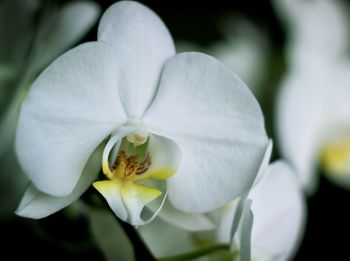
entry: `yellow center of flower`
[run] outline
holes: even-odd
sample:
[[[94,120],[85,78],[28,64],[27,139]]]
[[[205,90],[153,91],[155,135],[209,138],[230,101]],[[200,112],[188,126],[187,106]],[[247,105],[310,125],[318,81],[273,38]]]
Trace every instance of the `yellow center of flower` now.
[[[132,134],[138,140],[134,142],[130,142],[129,136],[123,138],[120,146],[119,151],[115,159],[111,159],[112,163],[108,160],[103,160],[103,171],[107,178],[111,180],[117,178],[121,180],[137,180],[140,178],[136,177],[143,174],[147,171],[151,164],[151,157],[147,150],[148,148],[149,139],[147,136],[146,138],[137,134]]]
[[[350,136],[345,138],[340,138],[333,141],[325,146],[322,153],[321,157],[321,161],[325,170],[328,175],[341,176],[350,176]]]
[[[120,178],[134,178],[136,174],[137,175],[140,175],[146,172],[148,168],[151,164],[151,160],[149,155],[148,153],[141,164],[136,154],[128,157],[125,152],[124,150],[121,150],[118,155],[115,163],[111,168],[112,173],[116,176]]]
[[[107,179],[93,182],[93,186],[102,194],[118,217],[134,225],[140,225],[151,221],[157,215],[165,201],[166,195],[162,181],[174,175],[177,170],[179,159],[179,150],[176,144],[166,138],[154,135],[152,137],[145,128],[138,128],[134,132],[127,134],[127,128],[111,136],[105,146],[102,157],[102,169]],[[160,202],[157,210],[152,217],[145,221],[141,217],[141,212],[146,205],[163,194],[164,195]],[[144,180],[152,180],[152,183],[146,184]],[[125,136],[121,137],[124,130]]]

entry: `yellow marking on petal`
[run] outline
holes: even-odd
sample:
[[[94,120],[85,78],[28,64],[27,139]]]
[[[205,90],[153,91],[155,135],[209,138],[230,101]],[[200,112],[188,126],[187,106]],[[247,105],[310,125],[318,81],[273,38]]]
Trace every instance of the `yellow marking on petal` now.
[[[346,138],[338,139],[329,144],[325,147],[321,156],[321,160],[325,169],[327,174],[331,174],[335,175],[340,176],[350,175],[350,138],[348,137]]]
[[[158,168],[145,173],[145,174],[137,176],[135,176],[135,180],[140,180],[151,179],[165,180],[172,176],[177,172],[177,168],[168,168],[162,167],[164,168]]]
[[[160,190],[141,184],[134,183],[130,182],[131,183],[125,183],[122,188],[122,192],[123,198],[125,201],[126,205],[130,205],[130,204],[132,200],[137,200],[141,202],[139,203],[146,204],[153,200],[162,194]]]
[[[114,175],[112,171],[110,169],[108,162],[103,162],[102,164],[102,168],[103,172],[107,177],[109,179],[113,179]]]
[[[98,190],[102,195],[106,195],[110,194],[115,193],[116,190],[120,190],[121,186],[121,183],[116,180],[118,179],[116,179],[112,181],[108,180],[98,181],[92,183],[92,184],[96,190]]]

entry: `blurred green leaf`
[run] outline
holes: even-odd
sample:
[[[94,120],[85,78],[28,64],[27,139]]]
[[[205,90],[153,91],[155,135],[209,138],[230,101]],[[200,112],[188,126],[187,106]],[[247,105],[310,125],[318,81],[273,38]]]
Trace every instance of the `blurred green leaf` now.
[[[91,208],[89,212],[90,225],[92,233],[97,244],[105,256],[106,260],[110,261],[121,260],[130,261],[135,260],[133,251],[133,247],[129,240],[127,236],[117,221],[115,216],[108,210],[104,209]]]

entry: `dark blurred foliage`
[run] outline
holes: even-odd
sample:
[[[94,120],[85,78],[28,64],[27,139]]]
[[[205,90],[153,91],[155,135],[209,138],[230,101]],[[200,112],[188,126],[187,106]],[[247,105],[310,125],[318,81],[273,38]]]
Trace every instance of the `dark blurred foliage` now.
[[[262,106],[266,119],[266,124],[270,137],[274,138],[273,122],[274,100],[279,80],[286,69],[285,64],[284,51],[286,40],[286,36],[280,23],[274,12],[270,1],[265,0],[255,1],[251,0],[227,1],[162,1],[140,1],[155,11],[163,20],[168,27],[174,38],[179,38],[193,41],[204,46],[219,40],[223,37],[217,27],[218,21],[229,14],[234,14],[247,17],[268,34],[273,52],[269,65],[266,89],[263,99]],[[14,215],[6,218],[1,218],[0,229],[2,237],[1,250],[1,256],[10,259],[17,259],[22,256],[36,260],[75,260],[79,259],[94,260],[103,260],[103,256],[91,239],[86,218],[81,216],[68,219],[60,212],[38,221],[21,218]],[[307,199],[308,211],[308,217],[304,237],[298,252],[294,260],[317,260],[321,256],[324,260],[328,255],[331,260],[347,260],[348,246],[347,236],[350,235],[350,214],[347,208],[350,197],[350,192],[333,185],[321,176],[318,192]],[[81,42],[96,40],[97,25],[87,34]],[[115,2],[116,1],[98,1],[103,11]],[[281,158],[276,145],[273,154],[273,159]],[[68,1],[59,1],[58,4],[62,4]],[[46,1],[51,4],[55,1]]]

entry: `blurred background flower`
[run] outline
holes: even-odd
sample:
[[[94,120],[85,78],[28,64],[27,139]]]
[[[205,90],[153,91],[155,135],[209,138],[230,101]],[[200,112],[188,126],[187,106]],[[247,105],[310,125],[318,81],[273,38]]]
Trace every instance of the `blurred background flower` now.
[[[349,45],[349,26],[347,16],[349,12],[348,7],[344,2],[336,1],[317,1],[313,2],[301,1],[280,0],[275,2],[276,9],[280,15],[281,20],[285,22],[289,40],[286,49],[288,68],[278,91],[276,114],[276,124],[278,135],[278,140],[282,154],[295,166],[307,193],[313,193],[317,188],[318,179],[317,168],[321,168],[330,180],[345,188],[350,188],[350,87],[350,60],[347,53]],[[330,28],[331,32],[325,29]]]
[[[13,142],[20,103],[37,75],[56,57],[81,39],[95,23],[99,13],[99,6],[92,2],[73,2],[60,6],[56,6],[49,3],[36,1],[16,1],[7,0],[0,3],[0,30],[1,38],[0,42],[1,80],[0,90],[1,94],[0,107],[0,148],[1,172],[0,177],[2,198],[6,199],[0,208],[0,214],[4,215],[12,213],[18,203],[18,191],[23,189],[23,184],[26,184],[26,179],[22,174],[14,153]]]

